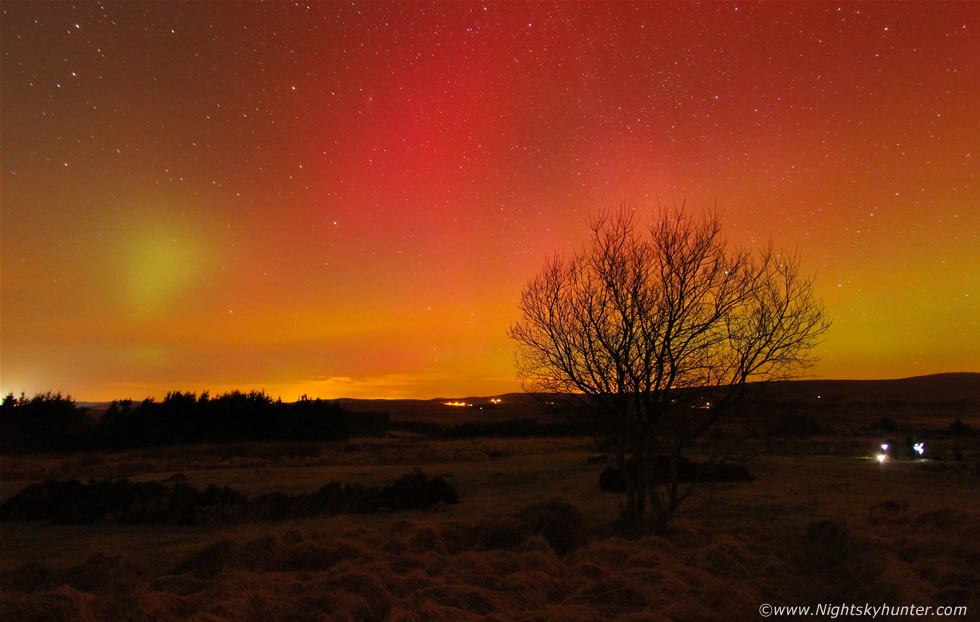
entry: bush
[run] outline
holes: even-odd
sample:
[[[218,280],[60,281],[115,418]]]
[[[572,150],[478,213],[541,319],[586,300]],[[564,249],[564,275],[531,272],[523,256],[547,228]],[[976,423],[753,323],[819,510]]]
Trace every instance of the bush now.
[[[160,523],[193,523],[193,506],[198,502],[196,489],[180,484],[170,488],[158,482],[133,483],[126,480],[110,480],[106,479],[83,484],[77,480],[62,482],[53,480],[27,486],[0,506],[0,521],[29,521],[50,520],[56,523],[80,524],[106,521],[137,524]]]
[[[380,496],[387,507],[394,510],[412,508],[427,508],[438,502],[449,504],[459,503],[459,498],[457,492],[448,482],[437,476],[431,478],[417,468],[411,472],[404,475],[392,485],[384,488]]]
[[[84,523],[107,522],[138,524],[216,524],[237,522],[244,519],[274,521],[295,518],[346,513],[371,513],[383,508],[398,510],[427,508],[436,503],[459,503],[459,498],[454,488],[442,478],[428,476],[417,469],[400,478],[392,485],[381,489],[331,482],[316,493],[292,496],[277,491],[249,500],[245,494],[230,488],[211,485],[202,492],[179,482],[170,487],[160,482],[134,483],[124,479],[91,481],[86,485],[76,480],[61,482],[52,480],[27,486],[0,506],[0,521],[18,522],[48,520],[58,523]]]
[[[682,456],[677,459],[676,465],[678,482],[739,482],[750,481],[755,479],[746,468],[740,465],[728,462],[711,462],[699,463],[691,461]],[[626,492],[626,483],[618,467],[609,464],[599,475],[599,487],[602,492]],[[665,473],[668,467],[665,456],[654,462],[658,473]]]

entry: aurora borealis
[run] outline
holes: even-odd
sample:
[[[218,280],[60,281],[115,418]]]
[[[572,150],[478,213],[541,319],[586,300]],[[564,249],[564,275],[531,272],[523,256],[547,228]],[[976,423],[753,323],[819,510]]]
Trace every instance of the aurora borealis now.
[[[697,210],[719,206],[731,242],[797,247],[833,322],[813,373],[822,378],[893,378],[939,372],[980,370],[980,198],[977,183],[980,124],[980,6],[975,3],[453,3],[3,2],[0,63],[2,280],[0,388],[4,392],[64,391],[83,401],[161,396],[168,390],[262,389],[283,398],[486,396],[518,390],[506,328],[514,320],[521,288],[550,255],[585,242],[589,212],[626,202],[644,210],[678,200]]]

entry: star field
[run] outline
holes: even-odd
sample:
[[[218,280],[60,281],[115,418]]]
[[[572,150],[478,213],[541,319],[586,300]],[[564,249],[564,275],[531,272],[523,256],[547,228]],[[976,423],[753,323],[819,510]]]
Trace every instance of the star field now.
[[[589,212],[625,202],[647,211],[675,200],[697,210],[719,206],[731,241],[798,248],[834,323],[813,373],[826,378],[887,378],[948,371],[980,371],[980,194],[977,190],[980,84],[977,6],[971,3],[330,3],[4,3],[2,9],[0,206],[2,210],[2,392],[61,390],[85,400],[161,396],[168,390],[264,389],[289,401],[304,393],[325,397],[429,397],[518,391],[506,328],[515,318],[520,289],[551,253],[573,249],[585,240]]]

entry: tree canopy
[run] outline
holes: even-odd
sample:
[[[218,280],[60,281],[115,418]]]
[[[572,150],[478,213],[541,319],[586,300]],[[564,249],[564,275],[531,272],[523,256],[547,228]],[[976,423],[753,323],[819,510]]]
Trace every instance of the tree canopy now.
[[[529,391],[576,396],[597,434],[611,443],[613,455],[627,481],[625,517],[633,524],[645,522],[649,500],[654,528],[661,531],[684,496],[677,490],[676,463],[684,449],[690,447],[741,397],[748,381],[792,378],[813,363],[813,348],[829,327],[821,301],[814,295],[813,278],[802,276],[798,253],[778,251],[771,243],[756,250],[730,246],[723,237],[720,218],[715,212],[694,217],[682,206],[664,210],[647,226],[641,226],[637,212],[625,207],[602,213],[591,221],[591,244],[569,256],[555,255],[524,288],[519,306],[520,316],[508,332],[517,343],[516,363],[519,375]]]

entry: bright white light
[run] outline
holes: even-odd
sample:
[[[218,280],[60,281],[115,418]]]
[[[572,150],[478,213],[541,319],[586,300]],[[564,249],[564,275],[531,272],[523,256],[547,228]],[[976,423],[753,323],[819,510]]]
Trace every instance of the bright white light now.
[[[919,442],[921,443],[916,443],[913,445],[914,449],[919,455],[923,455],[924,453],[924,443]]]
[[[884,463],[887,459],[887,454],[880,454],[876,457],[879,463]]]
[[[880,448],[881,446],[882,451],[887,452],[889,447],[889,445],[887,444],[881,444]]]

